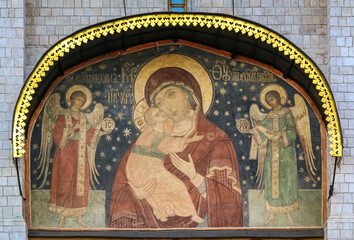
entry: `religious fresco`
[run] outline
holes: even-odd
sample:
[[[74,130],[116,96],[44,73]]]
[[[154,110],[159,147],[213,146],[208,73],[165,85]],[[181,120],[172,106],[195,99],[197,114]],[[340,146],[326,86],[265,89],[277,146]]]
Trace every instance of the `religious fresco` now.
[[[265,66],[245,58],[230,59],[222,54],[183,44],[167,44],[143,49],[87,65],[58,80],[37,112],[31,128],[29,156],[30,165],[29,184],[28,188],[31,192],[29,226],[34,229],[157,229],[249,227],[322,227],[324,215],[323,196],[326,187],[322,181],[325,140],[325,133],[310,99],[291,80],[287,81]]]

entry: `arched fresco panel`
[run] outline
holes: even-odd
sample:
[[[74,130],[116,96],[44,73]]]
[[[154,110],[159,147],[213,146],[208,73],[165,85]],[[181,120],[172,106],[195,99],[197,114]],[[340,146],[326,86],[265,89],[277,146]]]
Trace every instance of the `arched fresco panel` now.
[[[30,229],[100,229],[123,228],[127,229],[144,228],[204,228],[281,227],[322,228],[325,215],[324,197],[326,186],[322,179],[324,173],[326,139],[323,124],[319,119],[318,112],[305,92],[289,79],[284,80],[277,71],[254,61],[240,57],[233,59],[221,52],[188,43],[153,45],[110,58],[103,58],[76,68],[69,74],[57,80],[38,109],[31,123],[30,142],[27,153],[29,169],[27,190],[31,192],[30,209],[27,217]]]

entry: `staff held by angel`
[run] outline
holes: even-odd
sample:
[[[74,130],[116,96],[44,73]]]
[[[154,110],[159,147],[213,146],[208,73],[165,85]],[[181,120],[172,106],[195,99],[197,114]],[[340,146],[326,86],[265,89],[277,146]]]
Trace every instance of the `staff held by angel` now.
[[[96,104],[91,113],[84,113],[83,110],[89,107],[92,102],[92,93],[88,88],[82,85],[73,85],[66,93],[66,101],[68,108],[63,108],[60,103],[61,98],[59,93],[52,94],[48,99],[45,105],[42,120],[40,156],[36,159],[40,161],[38,168],[40,172],[36,180],[42,179],[39,188],[43,188],[47,181],[49,173],[52,146],[54,140],[55,148],[55,152],[53,161],[51,183],[49,211],[60,216],[58,227],[64,227],[66,217],[76,217],[79,225],[83,227],[87,227],[82,218],[86,215],[88,203],[88,193],[90,182],[93,187],[99,183],[97,178],[99,174],[95,164],[95,155],[100,136],[111,133],[112,129],[101,130],[101,124],[103,120],[104,113],[104,109],[101,103]]]
[[[249,159],[258,159],[258,165],[256,174],[258,185],[258,189],[260,189],[259,197],[264,194],[266,212],[271,213],[265,223],[268,224],[275,220],[275,214],[286,214],[288,223],[291,225],[295,224],[290,214],[299,209],[298,173],[297,168],[297,160],[295,142],[297,135],[299,137],[304,154],[307,172],[311,180],[316,183],[314,178],[316,169],[314,162],[315,157],[313,153],[309,117],[307,106],[303,98],[297,94],[294,95],[295,106],[288,108],[284,106],[287,100],[287,93],[280,85],[274,84],[270,84],[263,88],[260,94],[260,100],[263,106],[271,111],[267,113],[261,112],[257,104],[253,104],[250,108],[250,115],[252,127],[248,132],[244,129],[240,129],[242,124],[235,122],[240,132],[252,134]]]

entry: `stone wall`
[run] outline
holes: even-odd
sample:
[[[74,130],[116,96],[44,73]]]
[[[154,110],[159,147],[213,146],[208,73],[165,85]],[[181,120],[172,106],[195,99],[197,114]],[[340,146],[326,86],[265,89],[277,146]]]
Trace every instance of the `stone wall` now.
[[[353,207],[354,197],[354,103],[354,46],[353,42],[354,32],[354,0],[336,0],[338,1],[329,0],[328,5],[327,21],[328,37],[328,80],[334,93],[340,116],[344,139],[344,149],[343,158],[341,166],[337,171],[335,188],[335,192],[331,200],[331,205],[329,210],[328,227],[328,239],[354,239],[354,211]]]
[[[229,14],[254,21],[262,24],[283,35],[307,53],[320,67],[323,71],[326,70],[327,60],[327,28],[326,30],[327,23],[326,19],[327,5],[326,0],[193,0],[191,4],[191,11],[200,12],[213,12]],[[232,1],[234,1],[234,11],[232,8]]]
[[[37,62],[47,49],[61,39],[74,32],[84,27],[108,20],[136,14],[140,14],[150,12],[160,12],[168,10],[168,0],[125,0],[126,4],[126,15],[123,6],[123,0],[27,0],[26,5],[26,30],[25,28],[26,37],[25,41],[26,47],[26,62],[25,75],[28,76]]]
[[[26,235],[25,233],[26,227],[23,219],[22,206],[22,200],[19,195],[16,172],[11,159],[12,154],[11,135],[12,117],[15,104],[24,81],[24,62],[25,46],[24,42],[25,34],[24,35],[25,21],[24,17],[25,11],[25,4],[23,0],[17,0],[7,1],[1,0],[0,3],[0,239],[4,240],[11,239],[25,239]]]
[[[229,14],[261,23],[266,26],[278,32],[286,37],[301,48],[312,58],[313,58],[323,71],[326,70],[327,60],[327,23],[326,19],[327,11],[327,4],[325,0],[234,0],[234,12],[232,8],[232,0],[194,0],[192,1],[187,1],[188,11],[195,12],[209,12]],[[107,20],[125,16],[122,0],[27,0],[26,28],[26,77],[43,53],[60,39],[83,27]],[[150,12],[168,11],[168,0],[127,0],[126,11],[128,15]]]
[[[342,164],[337,173],[334,195],[329,202],[328,221],[326,233],[326,239],[353,239],[354,219],[353,207],[354,195],[354,117],[354,49],[353,45],[354,27],[354,0],[188,0],[188,11],[195,12],[213,12],[231,14],[260,23],[280,33],[298,46],[313,59],[325,73],[331,85],[339,110],[344,136],[344,156]],[[168,11],[168,0],[127,0],[126,15],[123,6],[123,0],[0,0],[0,239],[25,239],[25,233],[26,227],[23,220],[21,199],[18,195],[16,173],[12,163],[11,154],[11,128],[13,109],[19,93],[24,81],[44,52],[51,46],[61,39],[79,29],[99,22],[124,16],[141,13],[163,11]],[[333,159],[328,157],[329,180],[333,171]]]

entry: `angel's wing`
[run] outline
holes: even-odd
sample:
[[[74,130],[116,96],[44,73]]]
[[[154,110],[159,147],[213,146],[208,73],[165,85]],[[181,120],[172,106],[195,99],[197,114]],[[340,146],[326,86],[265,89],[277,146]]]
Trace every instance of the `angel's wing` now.
[[[40,152],[38,158],[36,159],[40,161],[38,168],[37,168],[40,172],[37,178],[38,181],[43,175],[43,179],[39,187],[40,189],[44,186],[47,179],[49,166],[50,157],[50,153],[52,148],[53,140],[53,130],[58,116],[63,110],[60,104],[60,93],[55,93],[49,97],[45,105],[42,118],[41,139],[41,143]]]
[[[102,104],[98,103],[99,104],[96,104],[92,112],[90,113],[85,114],[88,121],[91,125],[93,127],[100,129],[101,126],[100,125],[102,122],[104,114],[104,108]]]
[[[250,108],[250,116],[251,122],[253,127],[259,125],[259,123],[263,121],[267,115],[266,113],[262,113],[259,109],[258,105],[256,104],[252,104]]]
[[[260,144],[256,146],[256,145],[253,139],[252,138],[251,148],[250,152],[253,152],[254,158],[257,154],[258,163],[256,175],[257,179],[258,184],[259,182],[258,189],[259,187],[260,189],[263,184],[263,179],[264,167],[267,150],[267,141]],[[252,104],[250,108],[250,117],[252,126],[255,127],[259,125],[265,118],[267,115],[267,113],[262,113],[259,109],[258,105],[256,104]]]
[[[99,175],[97,168],[96,169],[95,158],[96,152],[99,139],[98,135],[96,140],[91,144],[87,146],[87,156],[89,165],[90,179],[91,184],[94,189],[96,189],[95,186],[95,181],[98,185],[100,183],[99,182],[97,178]],[[101,125],[104,115],[104,108],[102,104],[98,103],[99,104],[96,104],[92,112],[87,114],[85,114],[88,121],[91,125],[93,127],[99,130],[101,129]]]
[[[317,171],[314,162],[315,157],[313,151],[312,146],[310,126],[309,116],[307,107],[305,101],[300,95],[296,94],[294,96],[295,106],[290,108],[295,120],[297,133],[300,139],[302,147],[304,151],[305,162],[306,164],[306,168],[310,178],[316,183],[316,182],[312,176],[316,175],[315,171]]]

